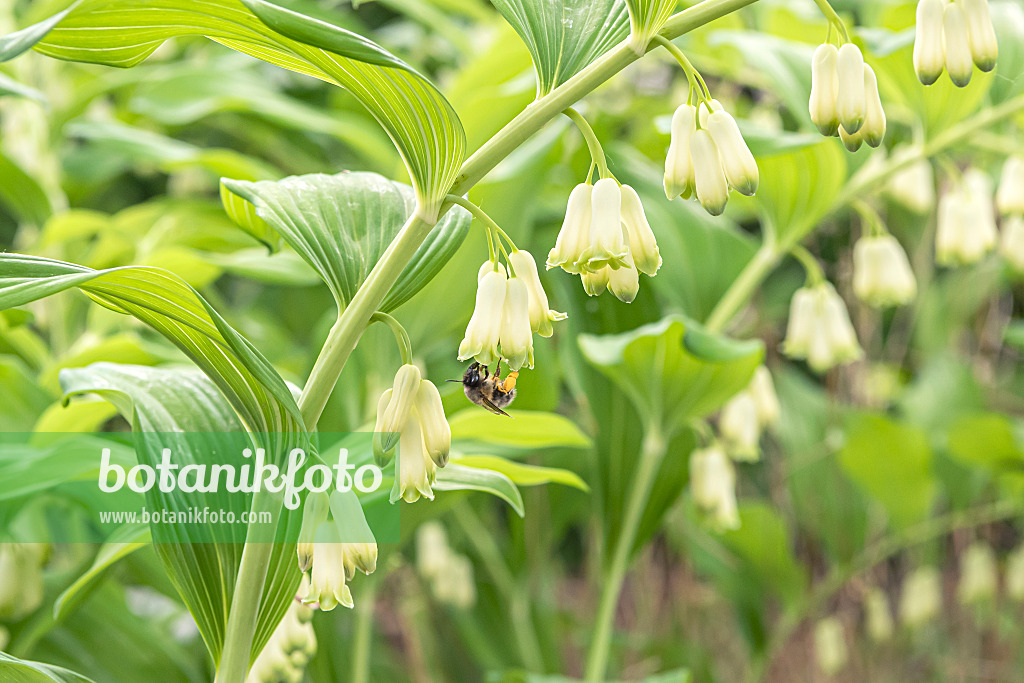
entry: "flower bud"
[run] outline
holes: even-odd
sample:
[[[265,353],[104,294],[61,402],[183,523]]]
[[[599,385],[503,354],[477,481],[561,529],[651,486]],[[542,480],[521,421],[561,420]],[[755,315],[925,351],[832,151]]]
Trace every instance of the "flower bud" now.
[[[1008,597],[1012,600],[1019,602],[1024,602],[1024,544],[1008,557],[1006,567],[1006,592]]]
[[[318,529],[327,521],[329,509],[329,497],[326,493],[310,491],[303,504],[302,520],[297,545],[297,557],[299,570],[304,573],[309,570],[313,560],[314,543]]]
[[[735,120],[727,111],[716,111],[708,117],[707,128],[719,151],[721,164],[729,185],[745,196],[752,196],[756,191],[759,180],[759,174],[757,164],[742,135]]]
[[[846,43],[838,50],[838,85],[837,108],[840,123],[847,133],[854,134],[859,132],[864,122],[866,114],[866,98],[864,72],[864,60],[860,49],[852,43]]]
[[[593,272],[586,272],[581,274],[582,283],[587,294],[592,297],[599,296],[606,291],[609,283],[609,278],[612,271],[611,267],[605,267]]]
[[[656,239],[646,217],[641,200],[634,189],[626,184],[621,186],[622,205],[622,222],[626,230],[629,242],[629,249],[634,265],[637,270],[653,277],[662,265],[662,261]]]
[[[889,234],[875,237],[868,236],[860,239],[855,245],[853,257],[854,270],[853,289],[857,297],[872,307],[880,308],[908,304],[916,295],[916,281],[905,252],[897,240]]]
[[[877,588],[872,587],[867,592],[864,603],[867,632],[873,642],[878,643],[888,641],[892,636],[894,629],[893,619],[888,599],[882,591]]]
[[[1011,156],[1006,161],[1003,167],[1002,174],[996,197],[997,208],[1002,215],[1017,214],[1024,214],[1024,157],[1018,156]]]
[[[816,49],[812,61],[812,80],[809,107],[811,119],[823,135],[831,137],[838,134],[839,118],[837,107],[839,81],[838,68],[838,50],[833,44],[822,44]]]
[[[931,211],[935,203],[935,185],[934,176],[931,164],[926,160],[922,159],[894,174],[888,185],[888,193],[891,198],[916,214],[925,214]],[[894,160],[905,154],[913,154],[911,149],[903,149],[893,155]]]
[[[691,145],[691,154],[694,164],[696,193],[700,202],[706,211],[714,216],[721,215],[725,210],[728,200],[728,182],[720,158],[718,148],[710,134],[707,130],[702,129],[695,132]]]
[[[534,358],[529,307],[529,297],[526,284],[519,277],[512,277],[507,282],[506,295],[502,311],[502,324],[500,332],[500,340],[501,354],[513,371],[518,371],[524,364],[533,369]]]
[[[401,432],[399,444],[398,463],[396,469],[394,483],[390,497],[392,503],[402,499],[409,503],[416,502],[422,495],[432,501],[434,497],[432,489],[436,471],[436,466],[425,451],[424,439],[419,421],[414,416],[410,418]]]
[[[694,170],[691,154],[691,139],[696,130],[697,109],[693,105],[684,104],[677,108],[672,117],[670,146],[666,158],[664,185],[667,198],[671,200],[681,196],[686,200],[691,197],[695,187]]]
[[[721,531],[738,529],[741,523],[738,512],[735,489],[736,485],[736,476],[734,468],[722,448],[717,443],[707,448],[695,450],[691,453],[689,463],[691,491],[696,505],[710,515],[715,526]]]
[[[899,609],[901,622],[908,628],[916,628],[933,619],[940,613],[942,605],[942,597],[941,578],[937,569],[933,567],[923,567],[914,571],[904,580]]]
[[[639,290],[639,272],[628,257],[626,265],[616,270],[609,270],[607,274],[608,281],[607,286],[608,290],[617,298],[624,303],[631,303],[635,298]]]
[[[989,72],[995,67],[998,56],[998,43],[990,13],[988,0],[961,0],[963,12],[966,21],[968,37],[973,60],[979,69],[984,72]]]
[[[617,181],[612,178],[603,178],[596,183],[592,195],[592,208],[589,246],[585,252],[586,269],[595,270],[608,266],[618,268],[622,266],[623,260],[629,251],[622,225],[621,192]]]
[[[1024,216],[1014,215],[1004,221],[1002,229],[1000,245],[1000,253],[1003,258],[1016,273],[1024,273]]]
[[[874,70],[868,65],[864,65],[864,84],[866,96],[864,124],[860,132],[864,140],[870,147],[877,148],[884,139],[887,125],[885,112],[879,96],[877,79]]]
[[[499,355],[499,346],[502,321],[502,313],[507,287],[507,278],[504,267],[487,273],[479,282],[475,307],[464,338],[460,345],[458,359],[463,360],[474,358],[483,365],[490,365]]]
[[[436,386],[428,380],[421,381],[419,390],[416,395],[414,410],[422,429],[425,448],[428,455],[437,467],[444,467],[447,463],[451,446],[451,431],[444,412],[441,397]]]
[[[959,87],[965,87],[971,81],[973,66],[973,57],[970,46],[967,26],[962,7],[958,2],[947,3],[944,10],[944,19],[943,24],[945,40],[945,50],[946,68],[952,81]]]
[[[916,34],[913,55],[914,68],[921,83],[927,86],[933,84],[940,76],[945,65],[944,11],[948,0],[919,0],[916,13]]]
[[[755,371],[747,390],[753,399],[756,410],[758,421],[762,428],[778,423],[781,413],[781,409],[770,371],[762,364]]]
[[[535,260],[530,253],[522,250],[513,250],[509,257],[509,261],[514,273],[527,287],[529,298],[529,310],[531,329],[543,337],[550,337],[553,332],[552,321],[565,320],[566,314],[549,309],[547,296],[540,279]]]
[[[819,668],[827,676],[832,676],[840,672],[846,665],[848,658],[848,652],[845,633],[841,622],[836,617],[828,617],[818,621],[815,627],[814,634],[815,654]]]
[[[587,183],[581,183],[574,188],[569,197],[564,221],[553,248],[549,253],[546,264],[547,269],[559,267],[570,273],[579,273],[584,252],[589,245],[592,210],[592,196],[593,186]]]
[[[839,135],[845,147],[851,152],[857,152],[861,147],[864,141],[864,136],[862,131],[852,134],[848,133],[845,128],[841,125],[839,129]]]
[[[392,391],[389,400],[382,413],[379,413],[374,435],[374,453],[385,454],[392,450],[398,438],[398,433],[407,420],[411,412],[416,395],[419,388],[421,377],[419,369],[415,365],[408,364],[401,366],[396,374]]]
[[[756,403],[749,392],[741,391],[726,403],[722,409],[718,425],[723,444],[729,455],[735,460],[745,462],[756,462],[760,456],[760,444],[761,426],[758,416]]]
[[[967,605],[986,601],[995,598],[998,586],[998,573],[997,562],[994,552],[990,546],[979,541],[970,545],[964,553],[961,563],[961,574],[958,589],[958,598],[961,604]]]

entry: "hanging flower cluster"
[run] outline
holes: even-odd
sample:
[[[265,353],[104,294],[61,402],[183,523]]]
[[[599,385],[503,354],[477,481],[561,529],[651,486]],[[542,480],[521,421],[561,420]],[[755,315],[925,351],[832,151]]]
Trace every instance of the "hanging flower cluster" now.
[[[844,302],[831,284],[825,280],[814,284],[809,284],[797,291],[792,299],[789,320],[783,350],[791,358],[806,359],[811,368],[817,372],[823,372],[835,366],[855,361],[863,355]]]
[[[302,681],[306,666],[311,658],[316,654],[317,644],[316,636],[311,622],[314,610],[302,602],[300,598],[308,592],[308,579],[304,577],[299,590],[299,595],[289,608],[252,666],[246,678],[246,683],[278,683],[284,681]]]
[[[682,196],[685,200],[695,195],[708,213],[717,216],[723,213],[728,202],[730,188],[750,197],[755,193],[759,183],[759,172],[756,162],[745,141],[734,118],[722,106],[718,100],[700,100],[697,105],[685,104],[678,107],[672,118],[670,145],[666,159],[664,184],[667,198],[672,199]]]
[[[476,602],[476,595],[473,566],[469,558],[456,552],[449,544],[444,528],[438,521],[425,522],[417,531],[416,540],[417,570],[422,578],[430,584],[432,594],[437,601],[463,610],[471,608]]]
[[[976,169],[969,169],[950,191],[943,195],[939,203],[936,239],[936,261],[941,265],[974,264],[995,247],[997,240],[997,230],[992,198],[993,194],[992,182],[986,174]]]
[[[392,388],[384,391],[379,401],[373,439],[373,452],[378,465],[384,466],[393,458],[395,445],[399,445],[399,459],[391,496],[392,503],[401,498],[407,502],[414,502],[422,496],[433,499],[432,487],[438,467],[444,467],[447,462],[451,445],[451,432],[445,416],[440,395],[435,385],[422,377],[418,367],[406,363],[397,371]]]
[[[895,237],[889,234],[865,235],[858,240],[854,248],[853,259],[853,289],[856,296],[869,305],[877,308],[904,305],[913,300],[917,291],[917,284],[906,253]]]
[[[820,45],[815,51],[812,62],[812,86],[809,104],[811,118],[822,134],[828,136],[839,136],[849,151],[856,152],[864,142],[873,147],[878,147],[884,139],[887,124],[886,117],[879,95],[876,75],[871,67],[865,63],[860,47],[848,42],[837,48],[829,43]]]
[[[1024,158],[1017,156],[1010,156],[1004,165],[1000,182],[996,197],[996,206],[1003,218],[1000,245],[1000,253],[1013,270],[1019,273],[1024,272]]]
[[[945,68],[954,84],[963,88],[970,82],[974,65],[984,72],[991,71],[995,66],[998,56],[998,43],[991,17],[988,0],[920,0],[917,7],[916,34],[913,57],[915,70],[922,84],[929,85],[935,83]]]
[[[588,295],[597,296],[608,290],[621,301],[630,303],[639,291],[639,272],[654,277],[662,263],[659,249],[638,194],[630,185],[620,185],[614,178],[606,177],[592,185],[585,183],[577,185],[570,194],[565,218],[554,247],[549,253],[546,265],[548,269],[559,267],[568,273],[579,274]]]
[[[738,511],[736,496],[736,472],[733,464],[720,444],[713,443],[706,448],[695,450],[691,453],[689,463],[690,485],[692,496],[697,506],[709,516],[714,526],[720,531],[738,529],[741,524]]]
[[[764,430],[777,422],[780,416],[780,407],[770,372],[765,366],[759,366],[755,371],[748,386],[730,399],[723,408],[720,415],[718,425],[724,448],[734,460],[750,462],[758,460],[760,456],[760,438]]]
[[[351,609],[354,604],[347,582],[353,580],[356,568],[368,575],[375,571],[378,552],[376,542],[343,542],[337,523],[328,519],[330,508],[330,497],[324,492],[309,492],[303,506],[303,516],[297,544],[297,555],[299,570],[305,574],[311,570],[308,590],[303,598],[303,603],[317,603],[321,610],[330,611],[340,604]]]

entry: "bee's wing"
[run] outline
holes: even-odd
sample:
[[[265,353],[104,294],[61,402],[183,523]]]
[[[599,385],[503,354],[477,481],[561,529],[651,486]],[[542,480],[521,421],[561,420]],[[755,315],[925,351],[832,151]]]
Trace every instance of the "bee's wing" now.
[[[511,416],[507,413],[493,404],[491,401],[484,396],[480,396],[481,405],[487,410],[495,414],[506,416],[511,418]]]

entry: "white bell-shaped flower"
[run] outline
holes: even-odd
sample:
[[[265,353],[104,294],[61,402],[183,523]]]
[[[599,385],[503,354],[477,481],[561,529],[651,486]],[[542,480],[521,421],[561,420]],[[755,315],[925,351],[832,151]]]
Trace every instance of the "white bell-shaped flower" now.
[[[509,261],[515,276],[521,280],[526,286],[529,297],[529,311],[531,330],[543,337],[550,337],[553,333],[552,322],[559,321],[566,319],[566,314],[549,309],[547,296],[540,279],[536,263],[532,255],[527,251],[515,249],[509,255]]]
[[[313,547],[313,552],[309,591],[303,601],[309,603],[319,603],[319,608],[324,611],[332,611],[338,604],[351,608],[355,605],[350,590],[346,582],[344,544],[338,540],[338,532],[333,522],[327,522],[322,525],[316,535],[316,542]]]
[[[707,117],[707,128],[718,149],[721,162],[727,181],[732,188],[744,195],[751,196],[755,194],[759,181],[759,174],[757,164],[744,139],[734,118],[725,110],[716,110]]]
[[[833,676],[841,671],[845,667],[849,656],[845,632],[842,623],[835,617],[827,617],[817,622],[814,631],[814,641],[816,658],[819,669],[827,676]]]
[[[624,260],[629,253],[629,248],[622,224],[622,194],[617,181],[612,178],[604,178],[595,183],[592,195],[592,209],[590,229],[590,242],[584,256],[587,270],[597,270],[609,265],[613,269],[622,267]]]
[[[881,144],[885,136],[887,125],[885,112],[879,95],[877,78],[874,71],[869,65],[864,65],[865,109],[865,117],[863,126],[860,132],[864,140],[869,146],[876,148]]]
[[[444,571],[447,565],[451,550],[448,544],[447,534],[441,523],[435,520],[430,520],[422,524],[416,531],[416,565],[419,573],[425,580],[431,580]]]
[[[809,108],[811,119],[822,134],[830,137],[838,134],[839,118],[837,106],[839,85],[838,58],[838,48],[831,44],[827,43],[819,46],[815,51],[812,61],[812,78]]]
[[[390,497],[392,504],[400,499],[411,504],[423,496],[433,501],[434,495],[432,489],[436,474],[436,465],[427,453],[421,426],[417,418],[413,415],[402,430],[399,442],[399,450],[394,483]]]
[[[1013,215],[1003,221],[1000,243],[1000,255],[1015,272],[1024,274],[1024,215]]]
[[[749,391],[741,391],[735,395],[724,405],[719,418],[718,428],[724,446],[730,456],[735,460],[743,462],[756,462],[760,456],[760,439],[762,428],[758,415],[757,404]]]
[[[894,631],[894,622],[888,598],[879,588],[871,587],[865,597],[864,606],[866,621],[866,631],[873,642],[880,643],[890,640]]]
[[[424,379],[420,383],[419,391],[416,395],[414,407],[415,416],[419,421],[422,431],[425,449],[427,454],[437,467],[444,467],[447,463],[451,446],[451,430],[445,415],[440,394],[436,386],[428,380]]]
[[[989,72],[995,67],[998,56],[998,42],[991,17],[989,4],[988,0],[959,0],[962,4],[964,17],[966,21],[968,37],[973,60],[976,66],[983,72]]]
[[[691,155],[694,163],[696,194],[701,204],[708,213],[714,216],[721,215],[725,210],[728,200],[729,185],[722,165],[718,148],[710,134],[706,129],[696,130],[691,143]]]
[[[297,546],[297,552],[298,566],[301,572],[305,573],[312,564],[316,535],[321,526],[327,521],[329,510],[329,496],[324,492],[314,492],[310,491],[303,503],[303,513]]]
[[[792,358],[806,359],[810,367],[817,372],[823,372],[835,366],[851,362],[861,357],[862,353],[845,305],[832,285],[826,281],[797,291],[791,303],[790,319],[784,344],[784,352]]]
[[[482,365],[491,365],[499,356],[499,347],[502,322],[502,314],[507,288],[507,275],[504,267],[499,264],[494,270],[492,261],[492,268],[479,280],[475,308],[467,328],[465,336],[460,345],[458,359],[463,360],[473,358]]]
[[[518,371],[524,364],[533,369],[534,361],[532,330],[530,318],[528,287],[520,277],[513,277],[507,280],[506,295],[502,310],[502,323],[500,333],[500,344],[501,354],[513,371]]]
[[[931,85],[939,78],[945,66],[944,10],[948,0],[919,0],[916,12],[916,31],[913,55],[914,68],[921,83],[925,85]]]
[[[961,574],[958,589],[958,598],[961,604],[969,605],[994,599],[998,588],[998,569],[995,554],[991,547],[985,543],[978,541],[970,545],[965,552],[961,561]]]
[[[942,596],[941,577],[937,569],[933,567],[923,567],[917,569],[904,579],[899,606],[900,622],[908,628],[916,628],[934,619],[940,614],[942,607]]]
[[[856,243],[853,255],[854,274],[853,279],[853,289],[857,297],[871,306],[878,308],[903,305],[913,300],[917,290],[916,281],[907,256],[899,242],[890,234],[875,236],[865,236]]]
[[[691,492],[697,506],[710,515],[713,524],[721,531],[738,529],[741,523],[736,498],[736,473],[733,465],[722,448],[717,443],[707,448],[695,450],[691,453],[689,463]]]
[[[895,173],[888,184],[887,191],[888,196],[903,206],[917,214],[925,214],[931,212],[935,204],[935,181],[932,166],[927,160],[921,159]],[[896,161],[905,155],[916,154],[913,150],[908,148],[904,148],[894,152],[892,160]]]
[[[859,132],[865,120],[866,115],[865,66],[862,52],[854,43],[846,43],[838,50],[838,82],[837,111],[842,128],[849,134],[855,134]]]
[[[463,610],[471,608],[476,602],[476,583],[474,577],[473,566],[469,559],[463,555],[452,553],[447,559],[446,568],[432,580],[431,586],[434,597],[438,602]]]
[[[996,205],[1001,215],[1017,214],[1024,215],[1024,157],[1015,155],[1009,157],[1004,164],[996,198]]]
[[[624,303],[631,303],[637,295],[639,290],[639,273],[637,269],[633,264],[631,258],[627,258],[625,265],[617,270],[607,269],[607,288],[615,297]]]
[[[758,420],[762,428],[768,427],[777,423],[781,415],[781,407],[774,386],[771,374],[766,366],[762,365],[755,370],[747,389],[754,402]]]
[[[972,169],[965,173],[960,185],[944,195],[939,203],[936,237],[936,261],[941,265],[973,264],[996,246],[998,235],[992,202],[991,183],[983,172]]]
[[[587,294],[592,297],[599,296],[608,290],[609,276],[612,270],[610,267],[605,267],[595,271],[582,273],[581,278],[584,289]]]
[[[959,2],[952,2],[945,5],[943,25],[945,44],[945,64],[947,72],[956,86],[963,87],[967,86],[971,79],[974,66],[967,25],[962,6]]]
[[[685,199],[689,199],[695,190],[695,179],[693,162],[691,156],[691,141],[696,130],[697,108],[687,103],[678,107],[673,115],[671,126],[671,137],[669,149],[666,158],[664,185],[667,198],[671,200],[681,196]]]
[[[392,389],[385,392],[378,405],[377,421],[374,428],[373,445],[374,454],[378,462],[385,463],[390,460],[390,454],[398,440],[398,435],[411,413],[416,396],[420,386],[421,373],[415,365],[405,364],[397,371]]]
[[[565,217],[554,247],[550,250],[546,264],[547,269],[559,267],[570,273],[579,273],[583,271],[584,261],[584,254],[590,243],[590,230],[592,214],[592,204],[593,186],[588,183],[581,183],[574,188],[569,197]]]
[[[640,198],[634,189],[628,185],[621,185],[621,199],[622,221],[626,231],[631,258],[636,270],[653,277],[662,265],[662,260],[656,239],[648,221]]]

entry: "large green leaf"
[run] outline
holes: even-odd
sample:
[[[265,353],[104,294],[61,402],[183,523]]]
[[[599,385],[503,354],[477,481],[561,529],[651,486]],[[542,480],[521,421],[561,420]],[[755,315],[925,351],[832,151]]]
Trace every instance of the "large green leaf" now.
[[[587,484],[574,472],[565,469],[523,464],[493,455],[468,455],[454,457],[453,460],[462,466],[490,470],[503,474],[518,486],[532,486],[544,484],[555,483],[573,487],[585,491],[589,491]]]
[[[467,408],[451,416],[449,420],[453,439],[531,449],[561,447],[586,448],[591,445],[590,439],[569,419],[554,413],[534,411],[514,411],[514,421],[476,408]]]
[[[0,679],[7,683],[93,683],[93,681],[81,675],[63,668],[32,661],[21,660],[0,651]]]
[[[630,17],[631,33],[640,46],[646,46],[649,40],[657,34],[675,11],[679,0],[626,0]]]
[[[100,548],[91,566],[60,595],[54,605],[54,618],[59,619],[65,615],[79,603],[109,567],[151,542],[152,538],[149,527],[139,524],[133,524],[122,527],[113,533]]]
[[[68,12],[0,40],[0,58],[11,58],[33,43],[37,51],[56,58],[128,68],[141,62],[169,38],[190,35],[204,36],[257,58],[346,88],[374,115],[392,139],[408,167],[426,218],[433,219],[457,174],[465,152],[465,134],[454,110],[433,84],[406,63],[362,36],[260,0],[153,0],[142,5],[134,0],[79,0]]]
[[[415,196],[409,187],[373,173],[358,172],[329,175],[317,174],[287,178],[277,182],[249,182],[225,179],[226,205],[242,226],[254,234],[260,233],[259,225],[251,223],[248,214],[239,215],[239,208],[231,197],[239,197],[255,206],[256,216],[274,230],[319,273],[331,290],[340,308],[344,308],[416,208]],[[437,274],[462,243],[470,227],[471,216],[464,208],[455,207],[445,214],[420,247],[381,306],[381,310],[390,311],[409,299]]]
[[[541,97],[566,81],[628,35],[629,14],[624,0],[491,0],[496,8],[523,39],[532,56],[537,76],[537,96]]]
[[[244,429],[235,411],[210,379],[195,369],[169,369],[102,363],[61,372],[61,382],[67,395],[98,394],[112,403],[132,424],[138,463],[156,467],[163,448],[170,448],[180,468],[208,463],[211,452],[222,455],[224,463],[241,466]],[[150,524],[154,545],[177,591],[192,614],[215,662],[219,661],[243,548],[241,539],[246,531],[222,524]],[[294,598],[300,578],[293,550],[301,515],[281,510],[257,619],[252,657],[258,654]],[[147,508],[177,512],[208,508],[238,516],[251,508],[250,495],[230,495],[225,491],[163,491],[156,485],[146,492]]]
[[[755,341],[737,341],[715,336],[701,330],[696,324],[677,317],[670,317],[623,334],[602,336],[580,335],[580,345],[586,359],[619,386],[635,405],[639,414],[667,435],[674,435],[691,420],[711,414],[734,394],[746,386],[763,356],[763,344]]]
[[[504,474],[494,470],[470,467],[449,463],[446,467],[437,471],[437,477],[432,489],[436,491],[449,491],[472,490],[489,493],[505,500],[521,518],[526,515],[522,496],[515,484]]]

